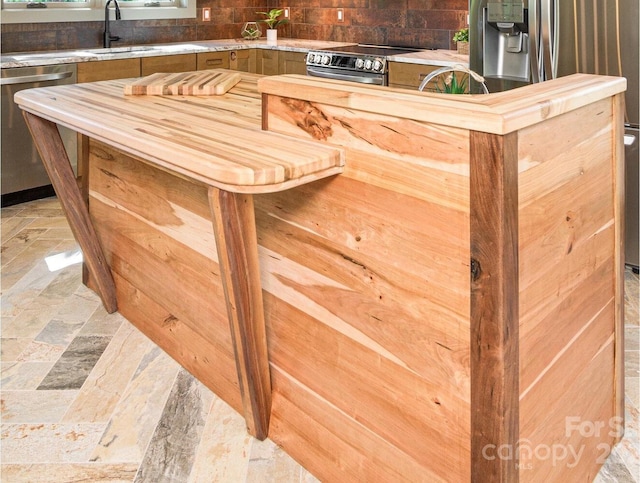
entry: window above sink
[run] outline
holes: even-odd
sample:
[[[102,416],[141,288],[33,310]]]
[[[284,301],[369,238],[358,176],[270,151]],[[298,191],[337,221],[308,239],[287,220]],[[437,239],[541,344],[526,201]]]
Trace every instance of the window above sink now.
[[[33,23],[87,21],[104,21],[104,9],[106,0],[40,0],[35,2],[26,0],[0,0],[2,7],[2,23]],[[181,18],[196,18],[196,0],[119,0],[119,4],[122,11],[122,20],[168,19]],[[33,7],[29,4],[47,5],[43,8]]]

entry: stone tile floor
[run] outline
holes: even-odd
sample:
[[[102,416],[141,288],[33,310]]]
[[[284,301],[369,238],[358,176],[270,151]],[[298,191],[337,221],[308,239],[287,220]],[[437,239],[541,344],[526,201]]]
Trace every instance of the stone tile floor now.
[[[1,482],[103,482],[311,482],[318,481],[269,440],[262,443],[247,436],[243,419],[118,314],[106,314],[95,294],[82,285],[77,246],[55,197],[2,209],[1,328]],[[626,270],[626,396],[627,424],[625,438],[614,450],[598,476],[596,482],[640,482],[639,383],[640,326],[638,321],[639,277]]]

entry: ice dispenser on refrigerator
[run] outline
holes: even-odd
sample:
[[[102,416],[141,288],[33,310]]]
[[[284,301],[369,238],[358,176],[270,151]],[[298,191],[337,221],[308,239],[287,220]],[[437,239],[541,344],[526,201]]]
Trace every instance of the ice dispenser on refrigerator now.
[[[482,26],[483,44],[483,75],[487,78],[504,79],[524,82],[528,82],[530,78],[529,38],[527,17],[528,11],[524,4],[524,0],[514,0],[510,1],[489,1],[483,11]]]

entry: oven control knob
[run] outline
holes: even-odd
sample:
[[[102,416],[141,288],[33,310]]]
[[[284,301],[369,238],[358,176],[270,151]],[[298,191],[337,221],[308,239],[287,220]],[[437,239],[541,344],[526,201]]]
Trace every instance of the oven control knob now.
[[[314,63],[315,61],[315,54],[311,53],[309,53],[307,57],[307,62],[310,63]]]
[[[383,63],[378,59],[376,59],[373,63],[373,70],[377,72],[381,71],[383,67]]]
[[[359,58],[356,61],[355,65],[357,69],[361,69],[363,68],[365,63],[363,59]]]
[[[324,65],[329,65],[331,59],[329,55],[324,55],[323,57],[322,55],[321,63]]]
[[[368,59],[365,62],[364,68],[367,70],[371,70],[372,68],[372,61]]]

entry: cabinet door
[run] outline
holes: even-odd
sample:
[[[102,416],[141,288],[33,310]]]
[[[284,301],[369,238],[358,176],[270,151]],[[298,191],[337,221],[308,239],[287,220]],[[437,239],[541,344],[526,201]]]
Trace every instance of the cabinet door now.
[[[299,52],[281,51],[279,54],[279,68],[278,70],[279,74],[297,74],[306,75],[306,60],[307,52]]]
[[[235,51],[230,52],[229,57],[230,61],[229,64],[231,69],[245,72],[256,73],[256,50],[252,48],[252,49],[241,50]]]
[[[417,89],[425,77],[432,72],[441,67],[431,65],[413,64],[398,62],[389,62],[388,66],[389,72],[389,86],[410,89]],[[426,86],[425,90],[432,90],[434,85],[432,81]]]
[[[124,78],[139,77],[141,73],[141,64],[139,58],[124,59],[88,62],[77,63],[77,79],[78,83],[117,79]]]
[[[178,72],[183,72],[196,71],[197,65],[196,54],[181,54],[177,55],[173,55],[149,57],[145,57],[141,58],[141,74],[144,76],[159,72],[171,73]]]
[[[256,69],[258,74],[269,75],[277,75],[279,67],[278,64],[279,52],[276,50],[272,50],[258,49],[256,53],[256,62],[257,66]]]
[[[197,53],[197,70],[203,70],[210,69],[219,68],[230,69],[230,56],[228,51],[222,51],[216,52]]]

